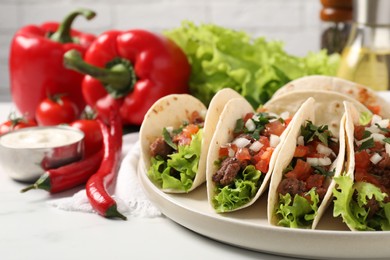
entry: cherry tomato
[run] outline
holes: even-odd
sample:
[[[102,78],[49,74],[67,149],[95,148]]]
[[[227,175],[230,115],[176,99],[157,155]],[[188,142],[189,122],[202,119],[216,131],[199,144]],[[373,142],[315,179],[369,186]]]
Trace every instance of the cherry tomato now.
[[[62,124],[68,124],[72,122],[77,119],[78,115],[78,109],[75,103],[71,101],[68,97],[63,95],[58,95],[60,96],[45,98],[38,106],[36,112],[36,119],[39,125],[46,126]]]
[[[29,127],[35,126],[37,125],[35,121],[26,119],[22,117],[16,117],[10,116],[8,120],[0,124],[0,135],[19,129]]]
[[[103,139],[101,131],[99,124],[96,120],[90,119],[81,119],[75,121],[70,124],[71,127],[74,127],[84,132],[85,136],[84,137],[84,153],[85,157],[86,157],[93,154],[97,152],[101,149],[103,143]]]

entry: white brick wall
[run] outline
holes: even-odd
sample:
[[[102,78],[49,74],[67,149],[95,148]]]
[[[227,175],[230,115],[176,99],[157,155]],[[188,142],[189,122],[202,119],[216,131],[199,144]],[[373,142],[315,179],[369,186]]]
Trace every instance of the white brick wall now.
[[[57,1],[47,0],[0,0],[0,100],[9,99],[9,82],[8,69],[9,47],[12,37],[19,28],[28,24],[40,24],[48,20],[61,21],[66,14],[75,9],[81,7],[90,8],[97,12],[97,17],[88,22],[81,18],[77,19],[74,25],[75,28],[97,34],[113,28],[122,30],[134,28],[140,28],[159,32],[163,30],[179,26],[182,20],[189,20],[199,23],[203,22],[216,24],[227,27],[246,31],[255,36],[264,36],[268,39],[284,40],[286,51],[296,55],[304,55],[309,51],[318,51],[321,25],[319,18],[319,11],[321,7],[319,0],[199,0],[115,0],[61,0]]]

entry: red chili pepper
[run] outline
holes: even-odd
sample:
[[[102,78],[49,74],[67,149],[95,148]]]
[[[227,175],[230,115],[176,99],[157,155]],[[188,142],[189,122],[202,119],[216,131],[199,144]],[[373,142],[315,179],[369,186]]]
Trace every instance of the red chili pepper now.
[[[34,118],[36,109],[39,103],[45,98],[50,95],[61,94],[66,94],[78,106],[80,113],[84,110],[85,104],[81,91],[81,84],[83,75],[72,70],[66,69],[63,65],[63,54],[67,51],[73,49],[78,51],[83,55],[92,42],[96,37],[91,34],[86,34],[75,30],[71,30],[71,26],[76,17],[82,15],[88,20],[94,17],[95,13],[89,10],[81,9],[69,14],[61,24],[53,22],[45,23],[40,26],[30,25],[24,27],[17,31],[11,43],[9,64],[10,68],[10,75],[11,93],[15,104],[19,111],[30,119]]]
[[[107,189],[114,179],[119,169],[122,144],[122,123],[119,114],[118,115],[114,109],[110,117],[110,126],[107,125],[98,118],[102,131],[104,147],[104,154],[102,162],[97,172],[88,179],[86,186],[86,193],[92,207],[101,215],[108,218],[119,218],[126,220],[127,218],[118,211],[116,202],[110,195],[107,190]]]
[[[21,190],[21,192],[25,192],[32,189],[42,189],[54,193],[60,192],[77,186],[87,182],[91,175],[93,175],[98,169],[103,156],[103,150],[102,150],[86,158],[76,162],[54,169],[47,170],[35,183]]]
[[[117,106],[124,124],[140,125],[147,111],[155,101],[166,95],[176,93],[187,93],[190,73],[190,66],[184,53],[174,42],[162,36],[143,30],[131,30],[127,31],[110,31],[102,34],[90,47],[85,55],[85,62],[76,51],[69,51],[64,56],[64,62],[66,66],[82,73],[87,74],[82,83],[83,94],[87,104],[93,108],[103,118],[108,116],[112,102]]]

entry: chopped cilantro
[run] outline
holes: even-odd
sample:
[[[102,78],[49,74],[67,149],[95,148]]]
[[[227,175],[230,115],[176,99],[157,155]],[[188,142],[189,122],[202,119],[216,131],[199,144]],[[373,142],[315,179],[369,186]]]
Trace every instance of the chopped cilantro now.
[[[381,127],[378,123],[374,124],[383,132],[388,133],[390,132],[390,129]]]
[[[362,143],[358,149],[358,151],[360,151],[374,147],[374,140],[375,139],[371,138],[367,140]]]
[[[168,131],[164,126],[163,131],[163,138],[166,143],[175,150],[177,150],[177,145],[173,142],[169,132]]]
[[[306,144],[311,141],[313,141],[316,136],[321,142],[327,146],[328,146],[328,140],[332,137],[332,133],[328,130],[328,126],[326,125],[318,126],[314,125],[311,121],[307,121],[306,125],[302,126],[301,127],[301,134],[304,138],[304,143]]]

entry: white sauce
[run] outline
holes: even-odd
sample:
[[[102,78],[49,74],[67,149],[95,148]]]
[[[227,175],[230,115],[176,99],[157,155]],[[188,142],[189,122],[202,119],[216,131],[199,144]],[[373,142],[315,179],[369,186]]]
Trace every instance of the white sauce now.
[[[75,130],[63,128],[53,127],[32,127],[13,132],[0,136],[0,145],[10,148],[48,148],[62,146],[70,144],[79,141],[83,138],[83,134]]]

